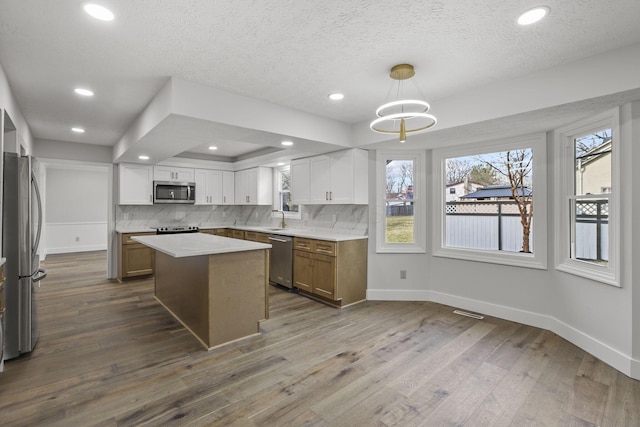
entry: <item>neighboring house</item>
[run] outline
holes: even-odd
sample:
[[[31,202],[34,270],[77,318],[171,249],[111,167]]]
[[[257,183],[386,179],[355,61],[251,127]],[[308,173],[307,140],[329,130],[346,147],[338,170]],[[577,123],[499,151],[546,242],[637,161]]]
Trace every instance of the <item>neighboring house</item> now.
[[[461,200],[469,201],[474,200],[509,200],[513,199],[510,185],[494,185],[480,188],[476,191],[460,197]],[[520,194],[523,194],[528,197],[532,195],[532,190],[526,187],[519,189]]]
[[[611,192],[611,168],[612,164],[611,159],[611,138],[598,146],[588,151],[576,159],[576,194],[602,194]]]
[[[482,187],[482,185],[474,182],[471,182],[466,179],[465,180],[450,184],[446,185],[445,189],[446,197],[446,202],[455,201],[462,197],[477,190]]]

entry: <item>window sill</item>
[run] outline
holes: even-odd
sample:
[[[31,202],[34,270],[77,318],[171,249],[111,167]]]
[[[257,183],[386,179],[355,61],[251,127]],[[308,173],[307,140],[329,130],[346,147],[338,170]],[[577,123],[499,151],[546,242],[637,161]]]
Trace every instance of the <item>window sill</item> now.
[[[616,287],[622,287],[614,272],[609,268],[593,265],[587,262],[579,261],[571,259],[557,265],[556,270],[605,284]]]
[[[511,266],[526,268],[546,270],[548,266],[532,254],[491,251],[480,251],[471,249],[455,248],[440,248],[434,251],[433,256],[458,259],[470,261],[490,263]]]
[[[408,244],[400,246],[401,245],[390,245],[388,244],[384,246],[376,248],[376,252],[381,254],[388,253],[393,254],[391,253],[404,254],[410,254],[415,253],[422,254],[426,253],[426,249],[423,247]]]

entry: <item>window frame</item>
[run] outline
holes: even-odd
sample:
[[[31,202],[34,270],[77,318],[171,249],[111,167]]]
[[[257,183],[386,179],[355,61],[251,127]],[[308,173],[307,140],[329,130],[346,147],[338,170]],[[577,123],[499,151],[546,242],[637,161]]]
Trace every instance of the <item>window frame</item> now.
[[[426,221],[427,217],[426,204],[427,191],[426,186],[426,152],[422,150],[377,150],[376,155],[376,253],[426,253]],[[414,243],[386,243],[386,172],[387,160],[412,160],[414,164],[413,198],[414,220]]]
[[[555,266],[556,270],[617,287],[621,287],[620,276],[620,255],[621,242],[620,227],[621,223],[620,210],[620,174],[621,160],[620,156],[621,144],[620,112],[619,108],[615,108],[557,129],[554,133],[554,139],[556,150],[555,174],[558,178],[555,203],[555,221],[559,232],[555,233]],[[575,259],[571,257],[571,237],[573,225],[569,199],[576,197],[574,184],[575,176],[575,166],[574,139],[609,127],[612,131],[611,186],[614,192],[606,193],[609,201],[608,244],[609,259],[606,267],[595,263]]]
[[[290,173],[290,164],[279,166],[273,168],[273,210],[271,213],[271,218],[276,218],[281,219],[283,215],[279,212],[284,212],[284,217],[292,219],[301,219],[302,215],[303,205],[297,204],[298,208],[298,212],[286,211],[281,211],[280,201],[280,196],[282,185],[282,172],[288,169]]]
[[[536,269],[547,269],[547,161],[546,149],[547,139],[546,133],[535,134],[489,141],[453,147],[438,148],[433,151],[432,163],[433,177],[432,189],[434,202],[433,211],[432,251],[434,256],[506,265]],[[485,154],[528,148],[533,151],[533,170],[534,208],[532,231],[534,246],[534,253],[524,253],[468,248],[462,248],[446,246],[446,159],[451,158]]]

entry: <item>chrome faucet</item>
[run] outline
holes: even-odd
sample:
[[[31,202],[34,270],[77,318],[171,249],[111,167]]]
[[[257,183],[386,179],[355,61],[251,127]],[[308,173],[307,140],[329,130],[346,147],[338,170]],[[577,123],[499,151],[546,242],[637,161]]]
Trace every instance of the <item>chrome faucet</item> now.
[[[281,210],[272,210],[272,212],[280,212],[282,215],[281,221],[280,228],[283,229],[286,227],[285,218],[285,212]]]

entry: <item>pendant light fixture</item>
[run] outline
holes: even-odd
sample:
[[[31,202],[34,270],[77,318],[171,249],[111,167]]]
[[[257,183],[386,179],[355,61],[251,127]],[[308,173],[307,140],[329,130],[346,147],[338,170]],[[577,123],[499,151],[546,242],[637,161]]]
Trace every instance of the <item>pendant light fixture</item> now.
[[[405,81],[410,80],[415,74],[414,67],[409,64],[400,64],[391,68],[390,77],[395,80],[387,96],[387,101],[376,110],[377,119],[371,122],[370,127],[375,132],[399,135],[400,142],[404,143],[408,134],[415,134],[420,133],[434,126],[437,122],[436,117],[428,113],[430,106],[425,100],[415,80],[412,80],[415,90],[411,93],[412,97],[409,97],[409,88],[405,88]],[[420,99],[416,99],[415,94],[420,95]],[[389,99],[393,95],[393,100]]]

